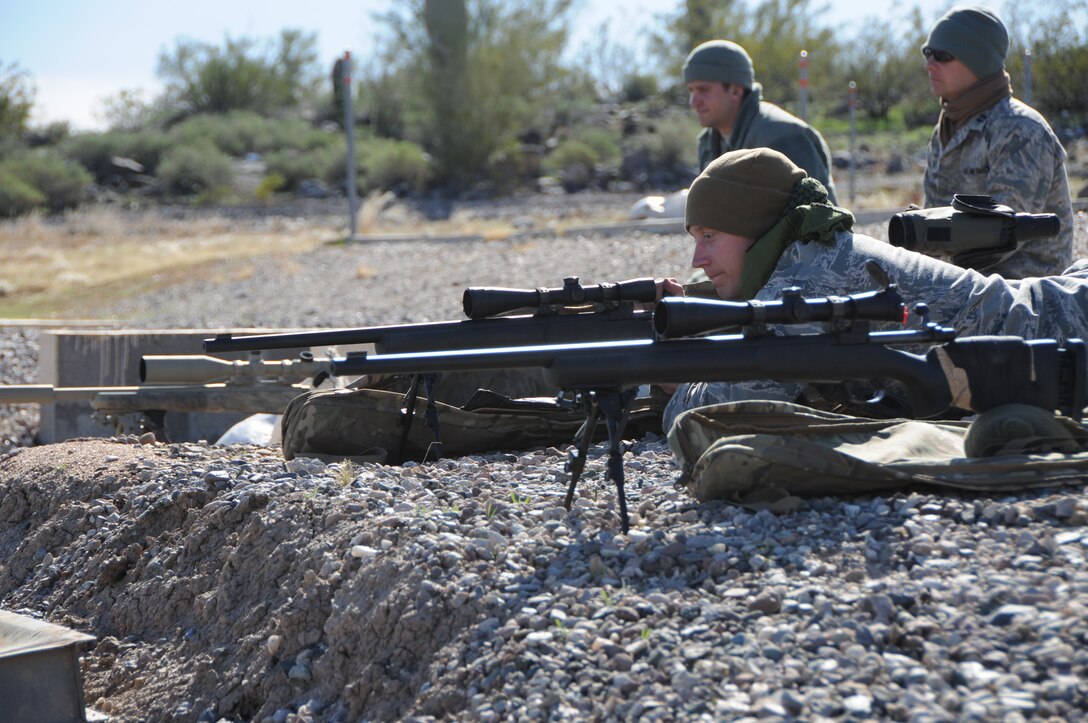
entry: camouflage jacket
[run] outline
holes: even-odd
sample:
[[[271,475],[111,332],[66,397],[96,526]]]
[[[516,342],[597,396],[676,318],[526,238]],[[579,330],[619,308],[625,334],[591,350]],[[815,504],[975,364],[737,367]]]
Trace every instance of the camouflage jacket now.
[[[1088,260],[1082,260],[1059,276],[1015,281],[962,268],[858,234],[840,232],[834,244],[796,243],[787,248],[757,299],[766,301],[779,298],[784,287],[799,286],[805,296],[815,297],[853,293],[880,287],[865,268],[868,260],[876,261],[898,287],[909,308],[922,301],[928,304],[932,321],[955,328],[961,336],[998,335],[1064,339],[1088,335]],[[755,399],[794,401],[803,394],[806,385],[768,380],[756,380],[744,382],[696,383],[681,385],[670,401],[664,416],[664,429],[669,430],[680,412],[699,406]],[[784,333],[812,333],[816,327],[791,326],[784,329]],[[873,328],[893,327],[890,322]]]
[[[734,150],[767,147],[781,152],[827,188],[831,202],[836,202],[831,174],[831,160],[829,148],[821,135],[807,123],[773,104],[762,100],[762,86],[755,82],[750,92],[743,102],[732,132],[727,139],[716,129],[706,128],[699,134],[697,145],[697,153],[700,173],[712,161],[724,153]]]
[[[947,145],[942,147],[938,132],[934,131],[929,147],[924,185],[926,207],[949,206],[955,193],[990,195],[1019,213],[1057,213],[1061,226],[1059,236],[1025,241],[1012,256],[978,270],[987,273],[996,273],[1010,279],[1058,274],[1071,263],[1074,232],[1074,223],[1065,164],[1066,152],[1045,119],[1035,110],[1015,99],[1005,99],[986,111],[977,114],[955,133]]]

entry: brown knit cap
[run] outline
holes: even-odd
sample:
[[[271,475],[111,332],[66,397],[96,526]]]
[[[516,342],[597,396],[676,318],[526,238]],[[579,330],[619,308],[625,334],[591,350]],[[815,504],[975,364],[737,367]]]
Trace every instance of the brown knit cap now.
[[[685,227],[701,226],[753,239],[759,238],[777,222],[785,210],[795,184],[808,175],[781,152],[766,148],[731,151],[712,161],[690,186],[686,201],[685,212]]]

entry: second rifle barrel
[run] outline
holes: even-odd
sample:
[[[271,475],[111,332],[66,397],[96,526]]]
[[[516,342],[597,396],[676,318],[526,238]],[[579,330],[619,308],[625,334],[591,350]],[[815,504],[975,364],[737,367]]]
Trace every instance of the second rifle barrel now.
[[[375,344],[378,352],[384,354],[461,349],[476,349],[500,346],[523,346],[646,338],[652,338],[652,312],[636,310],[611,312],[518,316],[387,326],[367,327],[234,337],[229,335],[221,335],[204,341],[204,349],[207,353],[364,344]]]

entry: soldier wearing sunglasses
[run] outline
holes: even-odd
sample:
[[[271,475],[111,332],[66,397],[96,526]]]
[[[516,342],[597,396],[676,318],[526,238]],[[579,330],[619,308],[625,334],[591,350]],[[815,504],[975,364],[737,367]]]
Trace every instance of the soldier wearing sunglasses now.
[[[941,100],[941,113],[929,146],[924,186],[926,207],[949,206],[954,194],[990,195],[1019,212],[1057,214],[1062,227],[1057,237],[1024,242],[1014,255],[975,266],[976,270],[1012,279],[1060,274],[1071,262],[1074,226],[1063,147],[1043,116],[1014,97],[1004,62],[1008,47],[1008,33],[1002,21],[988,8],[959,6],[948,11],[933,27],[922,50],[933,94]]]

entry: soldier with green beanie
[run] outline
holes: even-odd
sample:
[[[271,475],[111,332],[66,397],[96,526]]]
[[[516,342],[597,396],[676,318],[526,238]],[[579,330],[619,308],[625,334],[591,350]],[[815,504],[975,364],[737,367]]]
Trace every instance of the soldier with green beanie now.
[[[697,46],[688,56],[683,67],[683,78],[689,92],[689,102],[704,129],[699,135],[697,148],[699,169],[705,169],[712,160],[731,150],[767,147],[780,151],[814,178],[820,181],[834,202],[830,152],[823,137],[808,124],[777,106],[762,99],[762,86],[756,82],[752,60],[740,45],[726,40],[712,40]]]
[[[1057,236],[1025,242],[1011,255],[998,260],[981,262],[976,268],[985,273],[996,273],[1011,279],[1060,273],[1071,261],[1074,225],[1065,161],[1067,154],[1046,120],[1038,112],[1013,97],[1010,79],[1003,66],[1009,43],[1007,30],[998,16],[987,8],[962,6],[951,9],[935,23],[922,49],[932,93],[941,100],[941,113],[929,145],[924,186],[926,207],[949,206],[954,194],[988,195],[1019,212],[1057,214],[1062,228]]]
[[[854,218],[847,210],[831,205],[823,185],[778,151],[764,148],[729,152],[710,163],[689,188],[684,222],[695,243],[691,265],[704,271],[720,297],[731,300],[776,300],[786,287],[799,287],[804,296],[817,297],[853,293],[881,287],[885,278],[897,284],[906,304],[928,303],[933,321],[956,328],[962,335],[1009,335],[1062,340],[1088,335],[1088,259],[1081,260],[1061,275],[1015,281],[962,268],[851,231]],[[735,383],[699,383],[680,385],[665,412],[665,429],[669,429],[679,412],[699,406],[752,399],[791,401],[811,399],[811,386],[767,380]],[[787,333],[815,332],[815,328],[789,327]],[[877,323],[874,328],[893,327]]]

